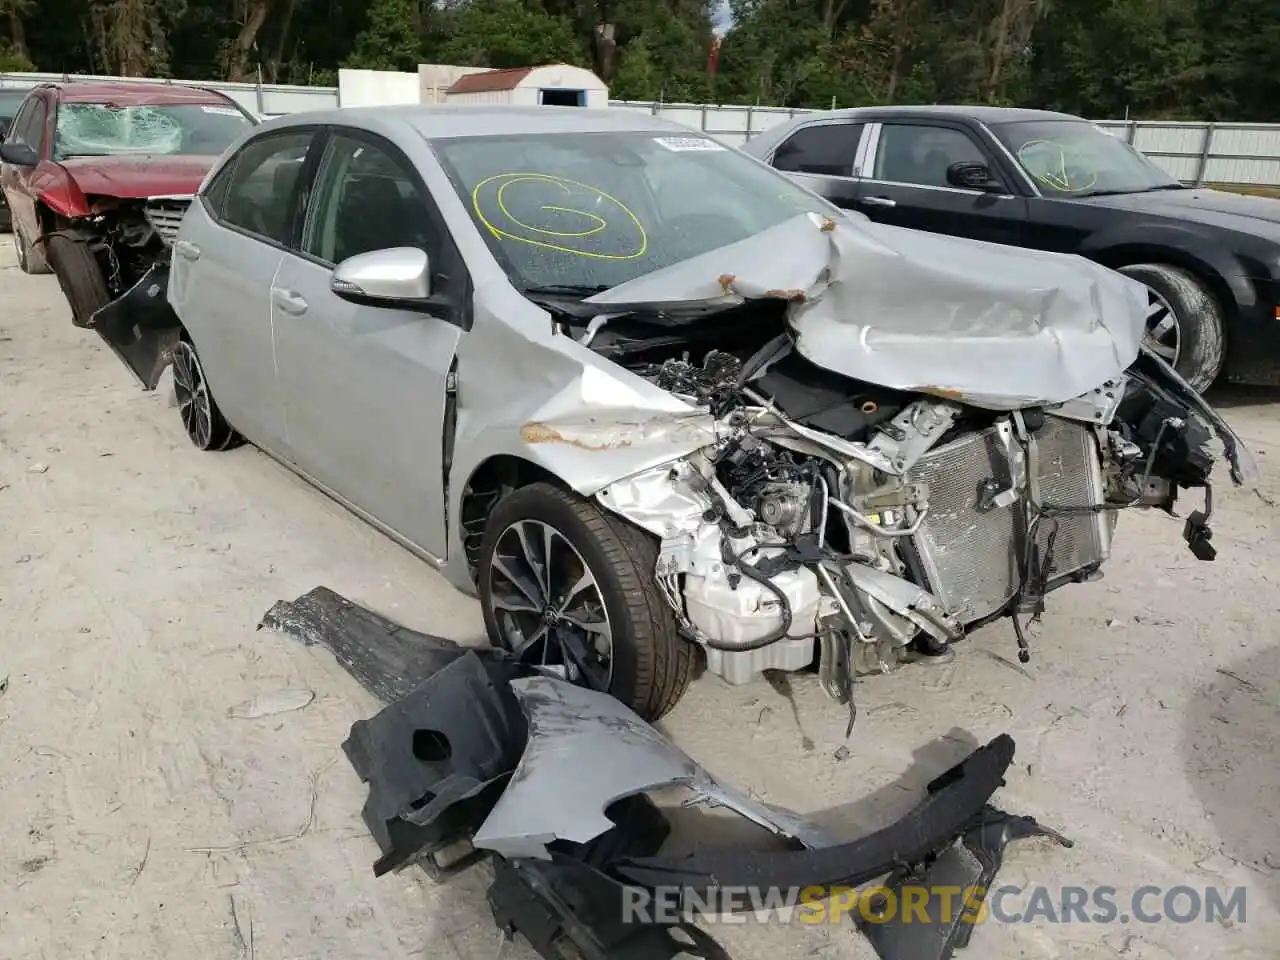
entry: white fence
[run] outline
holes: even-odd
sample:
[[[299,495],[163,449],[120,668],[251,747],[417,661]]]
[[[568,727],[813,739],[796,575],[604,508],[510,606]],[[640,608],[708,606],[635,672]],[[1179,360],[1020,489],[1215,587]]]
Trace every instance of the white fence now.
[[[1172,175],[1185,182],[1280,186],[1280,124],[1137,122],[1106,120],[1098,123],[1110,133],[1128,140]],[[767,128],[809,111],[774,107],[611,101],[611,106],[648,112],[701,131],[736,146]],[[341,106],[338,88],[264,84],[147,80],[151,82],[201,86],[220,91],[259,115],[272,116]],[[28,73],[0,75],[0,87],[29,87],[37,83],[65,79],[59,74]],[[119,79],[103,77],[72,77],[76,79]]]

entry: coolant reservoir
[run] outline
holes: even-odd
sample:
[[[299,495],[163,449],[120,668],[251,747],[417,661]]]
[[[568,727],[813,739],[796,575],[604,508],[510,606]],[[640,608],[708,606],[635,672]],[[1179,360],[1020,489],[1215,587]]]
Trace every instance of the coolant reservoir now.
[[[687,613],[691,622],[706,635],[726,645],[745,646],[778,629],[782,623],[781,605],[777,596],[762,585],[744,576],[732,588],[725,574],[725,568],[717,563],[713,576],[686,574],[684,588]],[[813,634],[816,630],[822,597],[816,575],[805,567],[780,573],[770,579],[790,601],[792,619],[788,634],[795,637]]]

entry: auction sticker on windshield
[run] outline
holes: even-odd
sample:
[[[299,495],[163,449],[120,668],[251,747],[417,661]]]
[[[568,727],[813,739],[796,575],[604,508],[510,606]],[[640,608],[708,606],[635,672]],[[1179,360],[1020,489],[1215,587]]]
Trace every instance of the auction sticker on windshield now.
[[[201,108],[204,113],[214,115],[225,116],[240,117],[241,113],[236,109],[231,107],[213,106],[202,106]]]
[[[689,137],[658,137],[653,140],[666,149],[674,152],[691,151],[723,151],[725,147],[713,140],[705,138]]]

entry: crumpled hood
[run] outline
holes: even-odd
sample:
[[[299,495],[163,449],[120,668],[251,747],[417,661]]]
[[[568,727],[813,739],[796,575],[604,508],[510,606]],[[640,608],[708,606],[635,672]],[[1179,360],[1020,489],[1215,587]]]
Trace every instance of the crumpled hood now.
[[[1064,402],[1080,396],[1124,371],[1136,358],[1144,333],[1147,304],[1145,288],[1120,274],[1076,256],[1046,253],[813,214],[802,214],[753,237],[632,280],[589,298],[586,303],[619,310],[636,305],[677,307],[775,297],[792,300],[790,316],[798,351],[817,365],[852,378],[900,390],[927,392],[995,410]]]
[[[126,199],[140,199],[154,196],[193,195],[217,158],[212,156],[122,155],[114,156],[70,158],[59,162],[85,196],[97,195]]]

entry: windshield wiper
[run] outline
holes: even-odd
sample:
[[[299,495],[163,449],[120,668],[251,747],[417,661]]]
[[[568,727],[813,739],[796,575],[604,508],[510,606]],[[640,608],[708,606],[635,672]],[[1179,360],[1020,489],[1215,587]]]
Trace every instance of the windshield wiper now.
[[[1129,190],[1123,190],[1117,189],[1093,191],[1082,196],[1087,197],[1123,195],[1130,195],[1169,190],[1184,190],[1189,188],[1179,182]]]

